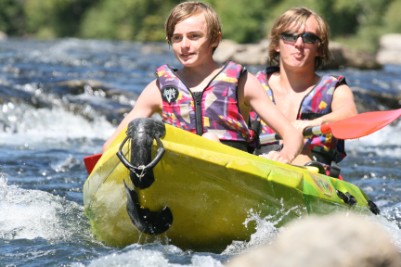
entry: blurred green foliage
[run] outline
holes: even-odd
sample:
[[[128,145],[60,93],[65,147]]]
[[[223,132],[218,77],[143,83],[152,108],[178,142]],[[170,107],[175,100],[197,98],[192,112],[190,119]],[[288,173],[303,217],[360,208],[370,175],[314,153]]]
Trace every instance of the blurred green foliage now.
[[[182,1],[172,0],[0,0],[0,30],[10,36],[39,38],[46,39],[69,37],[142,41],[164,41],[164,22],[171,8]],[[355,48],[370,51],[376,51],[378,44],[378,38],[385,33],[401,32],[401,17],[398,12],[401,8],[401,0],[265,0],[207,0],[218,12],[222,21],[224,38],[234,40],[240,43],[250,43],[257,42],[266,37],[269,29],[277,17],[288,8],[299,6],[303,6],[313,9],[324,17],[328,23],[330,28],[331,40],[336,40]]]

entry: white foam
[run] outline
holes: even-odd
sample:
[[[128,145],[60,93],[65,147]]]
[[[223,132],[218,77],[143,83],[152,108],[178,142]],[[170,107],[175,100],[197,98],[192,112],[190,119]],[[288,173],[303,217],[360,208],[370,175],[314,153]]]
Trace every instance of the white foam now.
[[[380,156],[386,156],[398,158],[401,157],[401,135],[399,134],[401,130],[401,122],[397,122],[393,124],[385,127],[367,136],[362,137],[358,139],[346,140],[346,147],[347,153],[353,153],[364,154],[372,152]]]
[[[385,208],[381,208],[381,215],[375,217],[375,220],[385,228],[393,239],[395,244],[401,252],[401,231],[399,223],[401,218],[401,204],[397,202],[397,204]]]
[[[264,244],[268,244],[275,240],[279,232],[284,228],[277,228],[277,226],[289,213],[294,212],[298,209],[298,207],[294,207],[288,210],[286,210],[282,205],[282,209],[278,210],[276,215],[271,215],[266,217],[262,217],[250,209],[248,217],[244,223],[247,228],[252,223],[256,224],[256,231],[251,236],[249,241],[234,241],[226,248],[222,254],[227,255],[232,255],[237,254],[247,249]],[[280,204],[283,205],[283,203]]]
[[[37,190],[25,190],[13,185],[8,185],[4,176],[0,174],[0,237],[5,240],[42,238],[48,240],[64,240],[70,237],[73,232],[63,227],[65,218],[65,211],[69,205],[74,205],[57,196],[52,195],[46,192]]]
[[[109,123],[104,117],[98,117],[93,121],[89,121],[82,117],[66,111],[60,108],[46,109],[35,109],[27,107],[23,105],[15,106],[12,111],[8,110],[4,116],[7,116],[7,121],[13,125],[9,128],[12,128],[0,133],[0,143],[9,144],[14,144],[40,142],[50,142],[54,141],[59,142],[65,140],[77,138],[94,138],[105,139],[111,135],[115,127]]]
[[[222,267],[224,263],[208,255],[200,255],[188,254],[188,258],[189,264],[171,263],[168,258],[168,255],[176,255],[176,257],[183,258],[183,251],[174,246],[150,246],[151,248],[144,247],[140,245],[134,244],[125,249],[124,252],[118,253],[113,253],[94,260],[87,266],[90,267],[107,267],[111,266],[128,267],[134,266],[137,267],[146,267],[150,266],[155,267],[181,267],[185,266],[198,267]],[[71,264],[74,267],[78,267],[85,266],[80,263]]]
[[[381,145],[400,145],[401,147],[401,135],[399,134],[401,130],[401,122],[397,121],[390,125],[386,126],[383,128],[369,135],[353,140],[349,140],[348,143],[352,144],[356,143],[358,145],[378,146]]]

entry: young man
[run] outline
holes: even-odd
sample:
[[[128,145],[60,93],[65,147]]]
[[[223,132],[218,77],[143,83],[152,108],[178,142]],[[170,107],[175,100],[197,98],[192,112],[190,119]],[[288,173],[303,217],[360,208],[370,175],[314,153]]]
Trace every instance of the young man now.
[[[339,77],[328,75],[319,76],[315,71],[329,60],[328,41],[328,27],[324,20],[317,14],[311,10],[304,8],[293,8],[283,13],[276,21],[271,30],[268,51],[269,55],[268,66],[265,70],[258,72],[256,76],[273,102],[300,133],[306,128],[340,120],[358,114],[351,89],[346,84],[344,77]],[[306,138],[303,151],[293,162],[293,164],[303,165],[313,160],[329,165],[333,162],[339,162],[345,155],[343,148],[343,140],[338,140],[330,134],[310,137]],[[255,119],[256,115],[252,114],[253,125],[262,135],[275,132],[269,126]],[[278,148],[278,142],[260,146],[256,151],[256,154],[262,154]]]
[[[303,137],[284,117],[269,99],[256,77],[246,71],[244,67],[233,62],[229,62],[222,66],[213,60],[213,53],[222,39],[221,26],[217,15],[211,7],[204,3],[193,1],[189,1],[177,5],[171,12],[165,24],[166,38],[182,68],[177,70],[164,65],[156,69],[156,79],[149,83],[139,97],[133,109],[123,120],[115,132],[105,144],[103,148],[105,150],[113,139],[135,118],[149,117],[156,113],[161,114],[163,121],[172,125],[244,150],[253,139],[253,131],[248,129],[249,114],[251,109],[255,110],[264,122],[279,133],[283,137],[284,147],[281,151],[274,151],[268,154],[267,158],[290,164],[299,153],[303,144]]]

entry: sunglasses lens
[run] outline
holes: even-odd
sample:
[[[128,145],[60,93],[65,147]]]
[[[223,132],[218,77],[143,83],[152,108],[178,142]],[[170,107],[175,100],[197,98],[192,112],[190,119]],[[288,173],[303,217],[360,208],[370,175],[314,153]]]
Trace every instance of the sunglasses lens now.
[[[284,41],[291,42],[296,42],[299,37],[302,37],[303,42],[308,44],[312,44],[318,42],[316,41],[320,41],[320,38],[317,36],[315,34],[306,32],[307,33],[300,34],[300,35],[288,33],[283,33],[282,32],[281,37]]]
[[[281,37],[284,41],[295,42],[297,40],[298,36],[293,34],[287,33],[283,33],[282,32]]]
[[[321,39],[317,36],[311,33],[304,33],[303,32],[302,37],[304,43],[309,43],[311,44],[316,42]]]

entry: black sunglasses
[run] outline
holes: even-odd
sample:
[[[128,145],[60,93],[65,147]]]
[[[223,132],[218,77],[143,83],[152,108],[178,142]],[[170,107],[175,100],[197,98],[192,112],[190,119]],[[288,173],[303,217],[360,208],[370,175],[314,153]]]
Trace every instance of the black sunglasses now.
[[[317,42],[321,42],[321,40],[318,36],[314,34],[309,32],[305,32],[301,34],[293,34],[286,32],[280,34],[281,39],[288,42],[295,43],[299,37],[301,37],[304,43],[307,44],[312,44]]]

